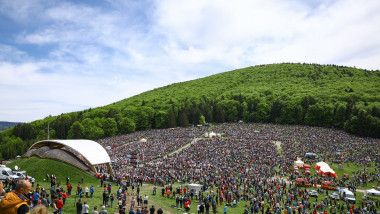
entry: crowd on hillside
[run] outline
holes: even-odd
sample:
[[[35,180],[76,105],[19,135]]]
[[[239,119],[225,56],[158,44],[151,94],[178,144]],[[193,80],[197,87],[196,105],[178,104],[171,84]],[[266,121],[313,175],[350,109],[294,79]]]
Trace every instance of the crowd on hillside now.
[[[206,129],[203,127],[191,127],[185,128],[177,127],[179,128],[165,129],[160,129],[145,131],[140,131],[130,134],[111,137],[99,140],[98,142],[106,148],[111,158],[111,160],[116,171],[121,171],[130,165],[130,156],[134,150],[137,154],[137,162],[140,163],[149,162],[177,150],[192,141],[196,137],[201,135]]]
[[[320,155],[318,161],[324,161],[330,163],[338,163],[353,162],[359,166],[363,166],[372,161],[378,164],[380,160],[379,139],[363,138],[351,135],[340,130],[296,125],[250,124],[227,123],[213,126],[208,129],[196,127],[192,128],[179,128],[175,130],[152,130],[104,139],[100,141],[104,146],[111,146],[109,153],[112,159],[117,162],[115,179],[126,176],[163,186],[176,182],[194,182],[217,188],[217,193],[213,193],[217,199],[231,201],[244,199],[251,200],[254,195],[253,207],[265,197],[274,206],[278,201],[294,201],[294,197],[302,201],[302,206],[317,209],[313,201],[308,200],[308,196],[293,185],[283,189],[284,180],[273,181],[273,177],[283,178],[290,175],[289,180],[293,183],[296,177],[291,172],[293,162],[299,157],[304,159],[306,153],[311,152]],[[133,150],[137,150],[140,160],[146,164],[135,168],[129,167],[129,159],[127,155]],[[343,181],[332,177],[309,176],[310,182],[320,184],[326,179],[335,182]],[[325,210],[332,205],[328,200],[324,202],[318,202],[318,209]],[[204,132],[212,132],[217,133],[222,137],[209,139],[204,137]],[[356,187],[363,180],[354,175],[349,184]],[[166,157],[160,158],[169,153],[177,150],[194,140],[193,144]],[[379,181],[379,174],[374,174],[367,178]],[[334,205],[334,209],[339,211],[340,207]],[[147,142],[139,142],[143,138],[147,139]],[[312,163],[317,160],[306,160]],[[278,189],[277,183],[281,183]]]
[[[228,123],[214,126],[209,130],[197,127],[146,131],[99,140],[102,145],[112,147],[108,151],[116,167],[116,171],[119,176],[131,175],[138,176],[145,176],[147,180],[153,177],[157,180],[169,177],[178,180],[184,179],[189,173],[198,175],[201,173],[214,174],[218,172],[224,172],[241,176],[253,171],[260,173],[265,173],[271,176],[275,173],[286,175],[291,172],[291,166],[298,157],[303,158],[308,151],[319,154],[319,161],[324,161],[330,163],[336,163],[353,162],[361,166],[372,161],[379,163],[380,157],[379,139],[363,138],[351,135],[339,130],[314,127],[267,124],[245,124]],[[145,163],[144,167],[140,167],[136,169],[128,169],[129,163],[129,155],[133,151],[137,151],[139,161]],[[218,133],[223,137],[210,139],[206,139],[202,136],[206,131]],[[165,158],[160,158],[195,140],[192,145]],[[280,148],[274,142],[281,142],[281,155],[277,152]],[[146,142],[141,142],[140,139],[146,139]],[[274,169],[280,165],[279,171]]]

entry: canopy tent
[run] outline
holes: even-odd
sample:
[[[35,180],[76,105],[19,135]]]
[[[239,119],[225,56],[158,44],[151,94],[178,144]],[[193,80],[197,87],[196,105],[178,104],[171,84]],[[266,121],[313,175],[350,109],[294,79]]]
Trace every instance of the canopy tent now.
[[[216,136],[217,135],[213,132],[212,132],[210,133],[209,134],[209,138],[215,138]]]
[[[337,177],[337,176],[334,170],[330,168],[330,167],[327,163],[323,162],[317,162],[315,166],[315,170],[317,171],[319,175],[323,175],[322,174],[326,176]]]
[[[369,195],[376,196],[380,196],[380,191],[373,189],[369,189],[371,190],[365,190],[364,194],[366,197],[367,193]]]
[[[296,161],[294,161],[294,166],[303,167],[304,163],[305,162],[301,161],[298,157],[298,160]]]
[[[145,143],[147,140],[144,138],[143,137],[140,141],[141,143]]]
[[[197,194],[201,191],[202,185],[198,184],[197,184],[191,183],[193,184],[188,184],[188,191],[189,193],[191,192],[195,192],[193,193]]]
[[[222,136],[219,134],[217,134],[213,132],[207,133],[209,132],[205,132],[204,136],[207,138],[214,138]]]

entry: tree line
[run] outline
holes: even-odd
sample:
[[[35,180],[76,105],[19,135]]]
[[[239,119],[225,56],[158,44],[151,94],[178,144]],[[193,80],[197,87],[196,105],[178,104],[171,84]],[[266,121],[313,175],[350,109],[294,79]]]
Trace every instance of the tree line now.
[[[368,137],[380,137],[380,130],[379,79],[380,75],[379,71],[369,72],[365,70],[335,66],[325,66],[310,64],[281,64],[275,65],[257,66],[221,74],[197,80],[165,86],[107,106],[59,115],[28,123],[19,124],[0,133],[0,158],[7,159],[24,154],[31,145],[37,141],[47,139],[47,128],[49,123],[50,139],[99,139],[105,137],[134,132],[140,130],[158,129],[212,123],[235,122],[241,120],[245,122],[275,123],[284,124],[299,124],[343,129],[352,134]]]

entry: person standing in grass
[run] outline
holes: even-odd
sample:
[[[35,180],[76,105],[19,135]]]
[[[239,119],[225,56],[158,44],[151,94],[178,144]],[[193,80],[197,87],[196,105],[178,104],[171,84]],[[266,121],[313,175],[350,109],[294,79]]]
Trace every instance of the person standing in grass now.
[[[153,195],[156,195],[156,191],[157,189],[156,184],[153,188]]]
[[[93,197],[94,189],[93,184],[90,188],[90,197],[92,198]]]
[[[62,201],[62,198],[59,198],[57,201],[57,206],[59,214],[62,214],[62,209],[64,205]]]
[[[41,201],[41,205],[44,205],[45,207],[49,207],[49,204],[46,197],[46,194],[43,194]]]
[[[150,214],[154,214],[155,210],[154,205],[152,205],[152,207],[150,209]]]
[[[35,208],[38,204],[38,201],[40,196],[38,192],[36,191],[34,191],[33,198],[33,205]]]
[[[53,214],[57,214],[58,213],[58,209],[56,204],[56,200],[53,200],[50,205],[51,209],[52,207],[53,213]]]
[[[113,192],[110,197],[111,203],[111,208],[113,208],[113,203],[115,199],[115,195]]]
[[[105,206],[103,204],[102,209],[99,213],[100,214],[108,214],[108,212],[109,211],[105,210]]]
[[[81,200],[80,198],[76,204],[76,209],[77,207],[76,211],[77,209],[77,214],[82,214],[82,206],[83,208],[81,201]]]
[[[82,214],[88,214],[90,209],[88,203],[87,205],[87,201],[84,201],[83,207],[82,210]]]
[[[108,184],[108,185],[107,189],[109,194],[111,194],[111,184]]]
[[[70,196],[71,194],[72,187],[70,183],[68,183],[67,186],[67,191]]]
[[[92,214],[99,214],[98,209],[97,205],[96,207],[95,205],[93,212],[92,210]]]
[[[85,188],[85,195],[87,199],[88,197],[89,189],[87,185]]]
[[[62,197],[63,202],[64,206],[67,198],[67,193],[64,191],[63,190]]]
[[[146,194],[144,197],[144,203],[143,201],[145,207],[146,206],[148,205],[148,198],[149,198]]]
[[[224,212],[224,214],[227,214],[227,205],[225,205],[223,210]]]
[[[133,210],[135,205],[135,200],[133,196],[131,200],[131,205],[130,210]]]
[[[102,195],[103,201],[103,203],[101,204],[105,205],[106,197],[106,191],[105,189]]]
[[[159,208],[157,212],[157,214],[163,214],[163,212],[162,208]]]

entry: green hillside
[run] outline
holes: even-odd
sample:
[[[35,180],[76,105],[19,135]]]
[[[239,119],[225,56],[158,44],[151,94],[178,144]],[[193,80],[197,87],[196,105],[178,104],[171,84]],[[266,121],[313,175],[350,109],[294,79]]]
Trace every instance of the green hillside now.
[[[69,139],[78,138],[97,139],[118,134],[129,133],[138,130],[194,125],[206,122],[217,123],[237,121],[291,124],[302,124],[306,125],[339,128],[360,136],[380,137],[380,70],[372,71],[356,68],[332,65],[302,64],[283,63],[250,67],[222,73],[203,78],[171,85],[145,92],[141,94],[106,106],[62,115],[15,126],[0,133],[0,149],[2,157],[6,159],[24,153],[30,145],[38,140],[46,139],[46,129],[49,123],[51,128],[50,137],[58,139]]]
[[[32,157],[30,158],[23,158],[14,161],[7,165],[9,167],[13,170],[15,166],[18,166],[20,170],[26,170],[28,174],[33,177],[38,181],[42,181],[42,180],[46,179],[46,174],[52,174],[56,175],[57,179],[57,183],[66,184],[66,177],[69,175],[71,182],[75,183],[81,180],[82,174],[85,181],[91,182],[95,182],[98,180],[90,175],[85,173],[79,169],[73,166],[58,161],[47,159],[43,159],[36,157]]]

